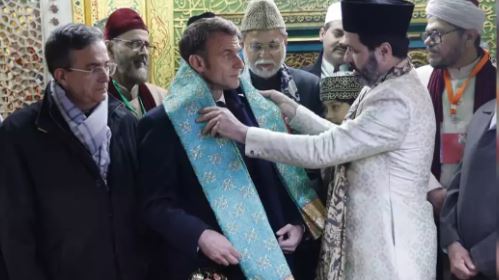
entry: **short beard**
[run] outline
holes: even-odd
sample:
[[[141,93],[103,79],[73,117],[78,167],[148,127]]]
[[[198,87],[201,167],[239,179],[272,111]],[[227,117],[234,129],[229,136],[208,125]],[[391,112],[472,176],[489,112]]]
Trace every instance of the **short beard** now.
[[[460,48],[453,48],[449,53],[446,58],[442,58],[438,61],[433,61],[433,63],[430,59],[430,64],[433,68],[442,69],[449,67],[452,67],[459,59],[463,54],[464,51]]]
[[[284,48],[283,51],[281,59],[281,60],[278,66],[277,64],[274,69],[270,70],[261,70],[249,61],[248,56],[246,50],[243,50],[244,56],[244,61],[246,65],[248,65],[249,69],[257,76],[261,78],[267,79],[273,77],[280,69],[284,63],[285,62],[286,52],[286,48]]]
[[[359,77],[360,81],[365,85],[370,86],[374,85],[378,79],[379,79],[380,75],[378,71],[378,64],[376,60],[375,56],[373,52],[370,52],[368,59],[366,63],[362,69],[360,70],[356,67],[355,67],[356,72]]]
[[[117,67],[117,71],[121,77],[125,78],[127,83],[132,84],[141,84],[147,81],[148,76],[147,59],[146,63],[138,67],[137,66],[134,59],[128,59],[122,60],[117,61],[118,66]]]

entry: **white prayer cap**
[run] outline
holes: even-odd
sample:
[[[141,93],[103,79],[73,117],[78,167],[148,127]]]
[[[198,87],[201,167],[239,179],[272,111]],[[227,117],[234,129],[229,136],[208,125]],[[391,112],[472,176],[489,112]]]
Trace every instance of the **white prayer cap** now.
[[[469,0],[429,0],[426,9],[426,13],[428,17],[435,17],[454,25],[467,30],[470,29],[474,29],[481,34],[482,32],[485,19],[485,15],[483,11]]]
[[[333,21],[341,21],[342,19],[341,4],[339,1],[330,5],[328,8],[325,19],[325,24],[326,24]]]

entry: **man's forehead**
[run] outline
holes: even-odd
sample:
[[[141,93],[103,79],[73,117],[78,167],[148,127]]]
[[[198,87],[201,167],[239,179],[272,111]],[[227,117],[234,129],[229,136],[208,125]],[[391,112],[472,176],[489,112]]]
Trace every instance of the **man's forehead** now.
[[[149,35],[148,31],[141,29],[132,29],[134,30],[130,30],[124,33],[119,36],[118,37],[125,40],[141,40],[145,41],[149,40]]]
[[[350,45],[353,44],[360,43],[359,37],[358,34],[349,32],[345,32],[344,36],[342,40],[345,43]]]
[[[272,29],[274,30],[264,30],[252,31],[247,33],[246,38],[252,42],[259,42],[263,43],[272,42],[280,42],[283,38],[284,37],[280,30],[274,29]]]
[[[110,59],[108,55],[104,41],[100,40],[89,45],[82,49],[78,50],[72,50],[70,53],[70,58],[74,65],[82,65],[101,64],[109,61]]]
[[[240,40],[237,35],[230,35],[225,33],[219,32],[217,32],[208,37],[207,45],[215,48],[225,50],[230,48],[231,49],[239,49],[240,47]]]
[[[450,28],[453,26],[451,24],[445,21],[435,17],[431,17],[429,18],[428,19],[428,23],[426,27],[427,32],[428,31],[434,30],[438,30]]]
[[[336,21],[331,21],[329,24],[329,29],[334,30],[342,30],[343,32],[343,25],[341,20],[334,20]]]

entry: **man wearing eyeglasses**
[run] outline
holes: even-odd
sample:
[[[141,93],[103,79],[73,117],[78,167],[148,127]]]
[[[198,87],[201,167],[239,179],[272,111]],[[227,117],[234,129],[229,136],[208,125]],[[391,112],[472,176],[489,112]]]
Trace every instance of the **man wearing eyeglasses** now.
[[[290,67],[285,64],[287,39],[287,35],[285,23],[280,12],[272,0],[258,0],[249,2],[241,23],[241,31],[243,38],[243,51],[245,64],[249,66],[252,84],[259,90],[265,90],[274,89],[284,93],[306,107],[318,114],[322,114],[322,104],[319,98],[319,79],[312,74],[302,70]]]
[[[287,42],[288,36],[284,19],[273,0],[255,0],[249,2],[241,23],[241,31],[243,39],[243,53],[245,63],[249,68],[252,85],[259,90],[266,90],[273,89],[282,92],[318,115],[322,115],[324,110],[319,97],[319,78],[313,74],[303,70],[290,67],[285,64]],[[314,279],[314,273],[318,258],[319,243],[308,238],[297,251],[297,258],[301,264],[297,267],[294,276],[298,279]],[[321,185],[320,170],[308,170],[309,177],[315,181],[317,186]],[[316,189],[319,194],[324,192]],[[326,196],[322,195],[323,201]]]
[[[466,130],[474,112],[482,105],[495,97],[496,70],[490,61],[488,52],[480,47],[480,36],[482,32],[485,18],[484,12],[478,7],[478,3],[466,0],[430,0],[426,8],[426,12],[428,16],[428,23],[422,37],[428,52],[429,65],[419,68],[418,73],[422,81],[428,88],[431,95],[436,117],[436,137],[432,168],[433,175],[430,180],[428,198],[433,205],[437,220],[445,197],[446,191],[458,169],[463,154]],[[438,278],[442,277],[442,272],[438,272]],[[442,265],[438,265],[438,269],[442,270]]]
[[[9,280],[54,280],[72,279],[77,280],[130,280],[143,279],[145,272],[145,262],[143,247],[139,241],[135,181],[136,158],[135,129],[137,121],[118,100],[107,94],[110,77],[115,68],[108,55],[101,31],[96,28],[78,24],[68,24],[54,30],[47,40],[44,50],[47,67],[54,79],[48,83],[42,100],[12,114],[0,127],[0,224],[0,244]]]
[[[112,75],[112,79],[109,84],[109,93],[123,102],[127,108],[138,118],[142,117],[145,113],[160,104],[163,98],[167,94],[166,90],[155,85],[146,82],[148,78],[148,69],[150,52],[154,47],[149,40],[149,35],[147,27],[138,13],[131,9],[127,8],[120,8],[115,11],[109,16],[104,29],[104,36],[107,41],[107,47],[111,58],[117,65],[117,71]]]

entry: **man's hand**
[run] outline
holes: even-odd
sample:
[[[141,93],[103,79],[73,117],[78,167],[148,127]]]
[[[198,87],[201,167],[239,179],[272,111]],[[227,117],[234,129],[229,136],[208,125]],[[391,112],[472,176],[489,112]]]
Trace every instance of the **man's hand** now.
[[[451,273],[459,279],[464,280],[469,279],[477,275],[477,271],[475,266],[472,261],[468,251],[457,241],[453,243],[448,247],[448,252],[450,263]]]
[[[439,217],[442,208],[446,197],[447,191],[445,188],[441,187],[428,192],[427,195],[427,200],[432,204],[434,212],[435,217]]]
[[[287,224],[276,232],[278,239],[278,243],[281,248],[285,254],[289,254],[294,252],[298,246],[302,239],[304,233],[302,225],[295,225]]]
[[[284,94],[278,91],[274,90],[263,90],[259,92],[263,95],[263,96],[272,100],[280,109],[280,110],[288,119],[289,120],[293,119],[296,113],[297,107],[298,109],[299,104],[295,102],[295,101]]]
[[[206,122],[206,125],[202,132],[204,135],[209,134],[214,137],[219,136],[231,139],[239,142],[244,144],[246,139],[246,135],[248,127],[241,123],[228,109],[219,107],[207,107],[199,110],[200,116],[197,120],[197,122]]]
[[[203,231],[198,241],[198,245],[203,254],[207,256],[211,260],[218,264],[226,266],[233,265],[237,265],[241,258],[241,256],[227,239],[226,237],[215,231],[207,229]]]

